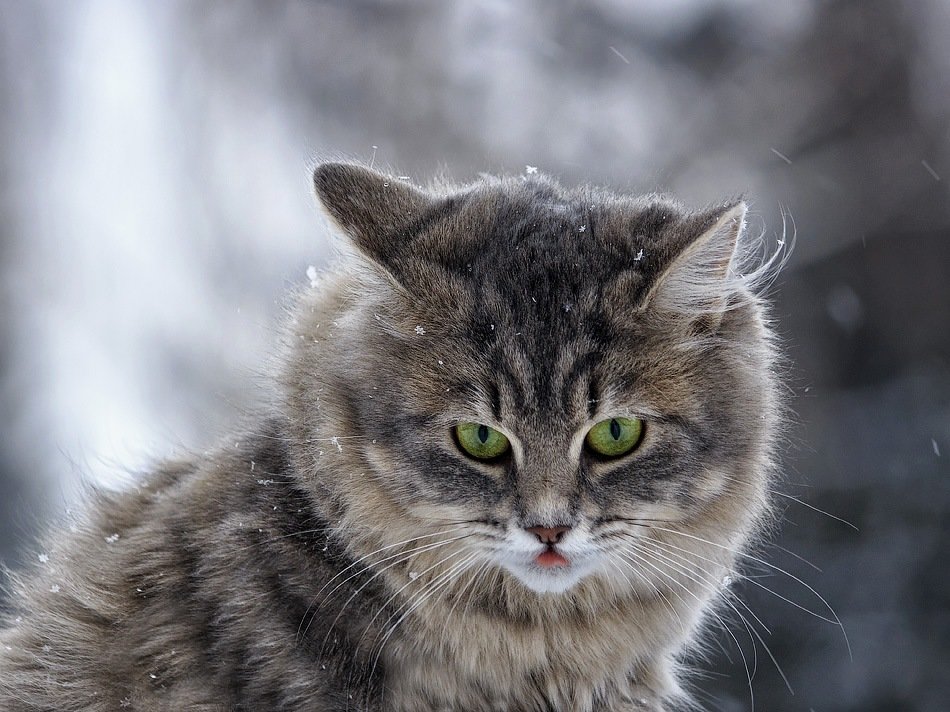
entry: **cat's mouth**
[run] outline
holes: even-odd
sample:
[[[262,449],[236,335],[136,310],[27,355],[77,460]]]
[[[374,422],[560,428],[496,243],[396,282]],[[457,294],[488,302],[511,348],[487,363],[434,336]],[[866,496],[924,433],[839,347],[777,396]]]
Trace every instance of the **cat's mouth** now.
[[[557,549],[555,545],[550,545],[536,556],[534,560],[536,564],[543,568],[552,568],[565,567],[570,565],[570,561],[562,554]]]

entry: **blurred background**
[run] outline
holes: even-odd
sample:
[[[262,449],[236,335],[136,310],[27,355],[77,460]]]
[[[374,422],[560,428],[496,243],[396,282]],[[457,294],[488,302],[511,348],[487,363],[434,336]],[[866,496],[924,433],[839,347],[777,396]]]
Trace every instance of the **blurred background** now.
[[[798,237],[791,260],[772,288],[776,324],[789,355],[786,379],[794,417],[784,451],[783,526],[763,555],[785,573],[755,563],[734,587],[769,630],[758,629],[775,660],[736,618],[697,665],[700,698],[710,710],[750,710],[747,658],[757,709],[829,712],[950,709],[950,472],[950,4],[945,1],[689,0],[488,1],[202,2],[119,0],[0,0],[0,559],[12,565],[28,555],[35,530],[64,513],[83,478],[116,485],[157,456],[210,444],[257,403],[267,377],[285,291],[329,259],[328,239],[312,205],[309,171],[319,158],[357,158],[423,181],[439,173],[464,181],[483,171],[519,174],[534,166],[568,183],[594,182],[633,192],[670,191],[692,206],[743,193],[755,212],[750,228],[771,238]],[[824,604],[815,591],[840,615],[852,652]]]

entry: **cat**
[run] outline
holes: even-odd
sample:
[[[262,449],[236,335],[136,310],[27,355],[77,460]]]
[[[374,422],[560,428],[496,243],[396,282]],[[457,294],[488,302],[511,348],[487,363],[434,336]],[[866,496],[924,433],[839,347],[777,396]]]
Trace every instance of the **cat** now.
[[[166,462],[127,492],[95,492],[71,531],[50,536],[31,571],[10,574],[9,599],[0,638],[0,708],[12,712],[47,710],[362,711],[669,711],[691,706],[681,659],[701,641],[704,622],[715,619],[738,555],[770,519],[769,486],[781,413],[775,374],[776,351],[754,271],[744,275],[748,241],[742,238],[746,207],[740,200],[693,212],[661,196],[626,197],[590,187],[568,189],[541,173],[424,188],[353,163],[324,163],[313,174],[317,197],[342,246],[340,263],[299,293],[275,390],[281,394],[247,431],[203,455]]]

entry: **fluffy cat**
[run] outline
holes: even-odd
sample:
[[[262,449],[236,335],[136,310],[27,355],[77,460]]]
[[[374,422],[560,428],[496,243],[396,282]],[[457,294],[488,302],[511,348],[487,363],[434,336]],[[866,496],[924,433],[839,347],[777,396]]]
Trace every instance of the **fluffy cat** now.
[[[33,571],[11,575],[7,613],[0,636],[0,708],[12,712],[51,710],[433,711],[674,710],[691,703],[681,687],[679,661],[723,596],[721,582],[767,516],[772,444],[778,421],[772,344],[760,298],[742,268],[744,204],[730,203],[693,213],[659,196],[626,197],[595,189],[564,189],[548,177],[483,178],[471,185],[422,189],[354,164],[328,163],[315,169],[316,194],[335,229],[347,238],[344,260],[298,297],[276,405],[247,432],[211,453],[164,464],[129,492],[95,494],[72,532],[49,537]]]

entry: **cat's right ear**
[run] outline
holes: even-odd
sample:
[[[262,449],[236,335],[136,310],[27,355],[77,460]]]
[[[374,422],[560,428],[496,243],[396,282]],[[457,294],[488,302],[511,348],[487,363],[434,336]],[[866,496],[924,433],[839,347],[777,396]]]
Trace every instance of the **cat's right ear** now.
[[[316,196],[330,220],[369,258],[391,271],[398,272],[397,266],[413,235],[413,228],[434,200],[431,196],[406,182],[398,180],[357,164],[337,163],[323,163],[314,170],[314,183]]]

